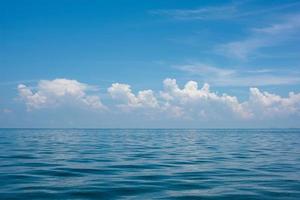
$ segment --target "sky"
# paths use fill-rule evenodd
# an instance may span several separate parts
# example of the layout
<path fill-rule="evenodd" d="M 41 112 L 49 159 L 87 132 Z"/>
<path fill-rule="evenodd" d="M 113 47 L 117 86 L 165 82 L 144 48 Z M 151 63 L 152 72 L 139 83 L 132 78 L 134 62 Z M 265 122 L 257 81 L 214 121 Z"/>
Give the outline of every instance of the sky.
<path fill-rule="evenodd" d="M 23 128 L 205 128 L 300 128 L 300 2 L 293 0 L 256 1 L 252 0 L 233 1 L 195 0 L 191 1 L 157 0 L 150 1 L 140 0 L 112 0 L 108 1 L 60 0 L 43 1 L 37 0 L 0 0 L 0 127 Z"/>

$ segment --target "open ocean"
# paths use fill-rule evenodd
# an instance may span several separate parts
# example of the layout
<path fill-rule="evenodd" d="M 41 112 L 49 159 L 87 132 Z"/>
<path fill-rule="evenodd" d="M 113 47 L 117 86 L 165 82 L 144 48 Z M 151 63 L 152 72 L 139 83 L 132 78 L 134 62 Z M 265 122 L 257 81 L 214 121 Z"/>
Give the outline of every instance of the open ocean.
<path fill-rule="evenodd" d="M 231 199 L 260 199 L 264 200 L 285 199 L 300 200 L 300 129 L 216 129 L 183 130 L 167 129 L 0 129 L 0 199 L 139 199 Z"/>

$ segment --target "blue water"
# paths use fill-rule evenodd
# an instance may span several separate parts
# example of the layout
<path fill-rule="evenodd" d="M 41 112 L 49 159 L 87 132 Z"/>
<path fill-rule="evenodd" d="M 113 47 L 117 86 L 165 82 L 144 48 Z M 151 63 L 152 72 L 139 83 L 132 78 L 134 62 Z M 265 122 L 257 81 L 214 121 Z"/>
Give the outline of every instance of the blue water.
<path fill-rule="evenodd" d="M 0 199 L 142 199 L 264 199 L 300 199 L 300 129 L 254 130 L 165 130 L 131 130 L 121 129 L 117 130 L 109 129 L 90 130 L 68 129 L 63 130 L 45 129 L 0 129 Z"/>

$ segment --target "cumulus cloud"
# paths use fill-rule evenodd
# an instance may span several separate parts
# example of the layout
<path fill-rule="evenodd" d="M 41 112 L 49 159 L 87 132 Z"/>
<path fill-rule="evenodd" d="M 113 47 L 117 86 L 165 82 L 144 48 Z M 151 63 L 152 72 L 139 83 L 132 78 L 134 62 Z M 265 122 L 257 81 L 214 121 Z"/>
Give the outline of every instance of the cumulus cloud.
<path fill-rule="evenodd" d="M 262 92 L 257 88 L 250 88 L 250 94 L 249 99 L 245 104 L 251 111 L 255 116 L 262 119 L 269 118 L 280 118 L 288 116 L 294 116 L 292 115 L 299 116 L 300 114 L 300 93 L 296 94 L 292 92 L 289 93 L 288 97 L 285 98 L 278 95 L 273 94 L 266 92 Z"/>
<path fill-rule="evenodd" d="M 146 90 L 140 91 L 135 94 L 132 91 L 130 86 L 126 84 L 115 83 L 107 89 L 113 100 L 118 100 L 117 106 L 126 110 L 133 110 L 137 111 L 142 108 L 151 108 L 151 113 L 159 117 L 168 117 L 200 121 L 207 121 L 216 120 L 220 121 L 229 120 L 235 120 L 250 121 L 253 119 L 264 119 L 262 120 L 294 116 L 300 114 L 300 94 L 290 93 L 288 97 L 284 97 L 266 92 L 261 91 L 257 88 L 250 88 L 249 95 L 249 99 L 243 102 L 239 101 L 237 97 L 226 94 L 219 94 L 210 90 L 210 85 L 206 83 L 201 87 L 199 87 L 197 82 L 193 81 L 189 81 L 181 88 L 174 79 L 167 78 L 163 82 L 163 89 L 159 92 L 155 93 L 151 90 Z M 142 110 L 146 115 L 149 114 L 149 110 Z"/>
<path fill-rule="evenodd" d="M 162 98 L 169 103 L 166 105 L 174 105 L 177 109 L 180 108 L 182 114 L 186 116 L 199 117 L 206 119 L 209 118 L 215 118 L 224 117 L 225 115 L 230 116 L 242 118 L 248 118 L 252 115 L 247 110 L 243 108 L 242 104 L 240 104 L 235 96 L 231 96 L 226 94 L 218 95 L 217 93 L 211 92 L 209 84 L 205 83 L 199 90 L 197 82 L 193 81 L 190 81 L 186 83 L 183 89 L 180 89 L 177 84 L 175 79 L 164 79 L 164 89 L 161 93 Z"/>
<path fill-rule="evenodd" d="M 147 90 L 139 91 L 137 95 L 136 95 L 132 93 L 130 85 L 126 84 L 115 83 L 110 87 L 108 88 L 108 92 L 111 96 L 113 99 L 118 100 L 122 103 L 118 105 L 121 107 L 126 108 L 154 108 L 158 107 L 158 103 L 156 99 L 152 90 Z"/>
<path fill-rule="evenodd" d="M 105 108 L 101 102 L 99 97 L 95 95 L 88 95 L 87 91 L 91 89 L 92 87 L 86 84 L 76 81 L 78 80 L 60 79 L 55 79 L 53 80 L 43 80 L 39 81 L 37 87 L 33 89 L 23 84 L 18 84 L 18 89 L 20 98 L 25 102 L 28 109 L 29 110 L 52 106 L 56 106 L 62 104 L 77 104 L 86 106 L 91 108 L 100 109 Z"/>
<path fill-rule="evenodd" d="M 250 88 L 248 100 L 243 101 L 239 101 L 236 96 L 225 94 L 220 94 L 211 90 L 210 85 L 206 83 L 200 88 L 197 82 L 193 81 L 189 81 L 181 88 L 175 79 L 166 78 L 163 82 L 163 90 L 155 92 L 151 90 L 142 90 L 135 93 L 128 84 L 114 83 L 107 89 L 112 101 L 109 105 L 113 108 L 121 111 L 132 111 L 130 115 L 144 115 L 152 119 L 158 119 L 162 120 L 166 119 L 175 118 L 182 121 L 187 120 L 198 122 L 217 122 L 224 121 L 239 122 L 237 121 L 250 122 L 253 120 L 268 120 L 300 117 L 300 93 L 295 93 L 291 92 L 287 97 L 282 97 L 278 95 L 259 90 L 258 88 Z M 45 80 L 39 81 L 36 87 L 32 88 L 22 84 L 18 85 L 19 94 L 20 98 L 26 103 L 28 110 L 50 107 L 66 104 L 86 107 L 100 110 L 106 108 L 101 102 L 99 96 L 89 94 L 91 86 L 74 80 L 62 79 L 57 79 L 53 80 Z"/>

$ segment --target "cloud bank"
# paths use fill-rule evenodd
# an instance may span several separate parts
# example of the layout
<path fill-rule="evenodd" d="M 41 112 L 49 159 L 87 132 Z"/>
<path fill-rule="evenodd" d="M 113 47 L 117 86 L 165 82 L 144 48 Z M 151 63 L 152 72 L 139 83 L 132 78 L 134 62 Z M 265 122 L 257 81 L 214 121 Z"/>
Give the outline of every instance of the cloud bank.
<path fill-rule="evenodd" d="M 291 91 L 287 97 L 283 97 L 263 91 L 253 87 L 249 89 L 249 96 L 248 100 L 241 102 L 237 97 L 226 94 L 221 94 L 211 91 L 210 85 L 206 83 L 200 88 L 197 82 L 193 81 L 189 81 L 181 88 L 174 79 L 167 78 L 163 82 L 163 89 L 156 92 L 152 90 L 142 90 L 135 93 L 131 90 L 131 86 L 127 84 L 117 83 L 113 83 L 107 90 L 109 97 L 109 105 L 104 106 L 100 100 L 100 96 L 88 94 L 92 86 L 75 80 L 62 79 L 46 80 L 42 80 L 38 82 L 37 86 L 33 88 L 20 84 L 18 88 L 20 98 L 26 105 L 29 112 L 38 109 L 67 105 L 65 104 L 89 108 L 95 110 L 105 110 L 106 113 L 110 113 L 117 108 L 121 112 L 125 112 L 134 115 L 143 115 L 146 117 L 161 119 L 175 119 L 201 121 L 241 121 L 281 119 L 292 117 L 300 117 L 300 93 L 296 94 Z"/>

